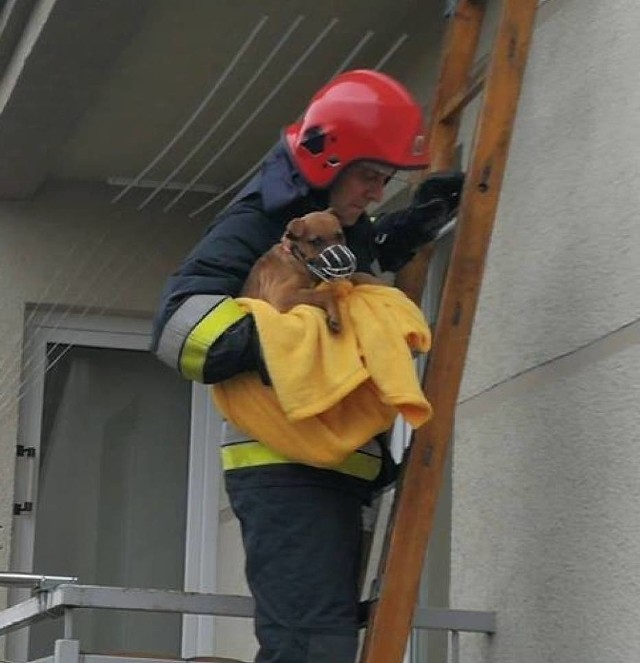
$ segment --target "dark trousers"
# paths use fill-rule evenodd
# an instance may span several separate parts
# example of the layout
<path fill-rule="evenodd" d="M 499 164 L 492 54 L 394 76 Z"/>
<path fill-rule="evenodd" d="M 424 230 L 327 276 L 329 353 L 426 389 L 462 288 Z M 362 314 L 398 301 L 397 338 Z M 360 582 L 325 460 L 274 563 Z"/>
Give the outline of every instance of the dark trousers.
<path fill-rule="evenodd" d="M 359 598 L 358 584 L 361 550 L 361 522 L 362 502 L 357 496 L 339 490 L 317 486 L 256 487 L 240 489 L 227 485 L 232 508 L 240 520 L 246 557 L 246 577 L 256 603 L 255 628 L 260 647 L 255 663 L 353 663 L 356 655 L 358 623 L 357 606 Z"/>

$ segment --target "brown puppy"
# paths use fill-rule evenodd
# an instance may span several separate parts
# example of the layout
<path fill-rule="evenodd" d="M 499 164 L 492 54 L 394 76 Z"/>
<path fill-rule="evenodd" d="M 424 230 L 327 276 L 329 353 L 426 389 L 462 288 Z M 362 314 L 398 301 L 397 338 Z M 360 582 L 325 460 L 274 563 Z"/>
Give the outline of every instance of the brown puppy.
<path fill-rule="evenodd" d="M 249 275 L 240 296 L 265 300 L 281 312 L 286 312 L 298 304 L 309 304 L 324 309 L 327 315 L 327 323 L 331 331 L 338 333 L 341 328 L 340 314 L 334 295 L 330 288 L 320 290 L 315 288 L 321 280 L 309 270 L 306 263 L 316 258 L 326 248 L 333 245 L 346 245 L 345 237 L 338 217 L 330 210 L 319 212 L 313 212 L 302 217 L 293 219 L 287 226 L 281 242 L 275 245 L 256 262 Z"/>

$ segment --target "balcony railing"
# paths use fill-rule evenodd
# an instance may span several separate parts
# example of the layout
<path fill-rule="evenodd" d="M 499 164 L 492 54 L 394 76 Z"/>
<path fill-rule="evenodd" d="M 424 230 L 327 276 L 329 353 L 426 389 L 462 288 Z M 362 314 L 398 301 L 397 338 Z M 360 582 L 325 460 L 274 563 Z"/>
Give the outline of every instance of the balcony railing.
<path fill-rule="evenodd" d="M 79 645 L 74 636 L 74 611 L 78 609 L 115 609 L 137 611 L 250 618 L 254 615 L 254 603 L 252 598 L 244 596 L 133 588 L 80 585 L 74 577 L 46 576 L 34 574 L 0 573 L 0 586 L 27 587 L 32 589 L 33 595 L 28 599 L 0 611 L 0 635 L 28 626 L 46 618 L 60 618 L 64 620 L 64 641 L 56 641 L 55 663 L 79 663 Z M 428 608 L 415 610 L 413 625 L 414 629 L 445 630 L 451 633 L 451 663 L 459 663 L 459 633 L 466 632 L 492 634 L 496 632 L 496 614 L 492 612 Z M 89 658 L 84 656 L 85 663 L 89 663 Z"/>

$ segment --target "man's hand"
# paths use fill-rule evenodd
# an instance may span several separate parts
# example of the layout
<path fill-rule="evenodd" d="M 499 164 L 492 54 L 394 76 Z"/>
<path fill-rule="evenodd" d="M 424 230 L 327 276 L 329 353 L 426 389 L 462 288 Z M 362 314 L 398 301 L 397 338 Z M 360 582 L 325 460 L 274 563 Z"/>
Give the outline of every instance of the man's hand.
<path fill-rule="evenodd" d="M 403 210 L 382 215 L 375 223 L 375 241 L 378 246 L 380 266 L 385 271 L 396 271 L 412 258 L 418 249 L 434 240 L 440 231 L 455 214 L 458 208 L 465 174 L 458 172 L 438 172 L 429 176 L 418 186 L 410 206 Z"/>
<path fill-rule="evenodd" d="M 458 207 L 464 179 L 464 174 L 456 171 L 441 171 L 430 175 L 422 181 L 415 192 L 411 207 L 417 208 L 430 203 L 436 200 L 442 200 L 450 212 L 454 212 Z"/>

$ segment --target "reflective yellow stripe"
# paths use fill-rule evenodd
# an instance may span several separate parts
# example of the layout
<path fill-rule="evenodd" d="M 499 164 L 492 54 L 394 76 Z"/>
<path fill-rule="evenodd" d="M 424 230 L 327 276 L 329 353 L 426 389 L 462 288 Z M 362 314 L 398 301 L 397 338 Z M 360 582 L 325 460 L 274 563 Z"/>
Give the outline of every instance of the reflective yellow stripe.
<path fill-rule="evenodd" d="M 334 469 L 342 473 L 358 477 L 368 480 L 373 480 L 378 476 L 381 466 L 381 459 L 364 453 L 356 452 L 350 456 L 339 466 Z"/>
<path fill-rule="evenodd" d="M 230 470 L 268 465 L 290 463 L 295 462 L 271 450 L 259 442 L 253 441 L 229 445 L 221 448 L 223 470 Z M 355 452 L 340 465 L 331 469 L 338 472 L 367 480 L 375 479 L 381 468 L 381 459 L 361 452 Z"/>
<path fill-rule="evenodd" d="M 224 300 L 202 319 L 192 330 L 185 341 L 180 358 L 180 371 L 188 379 L 202 382 L 204 366 L 208 350 L 215 340 L 234 323 L 247 314 L 232 298 Z"/>
<path fill-rule="evenodd" d="M 225 470 L 245 468 L 269 464 L 291 463 L 292 461 L 281 455 L 271 450 L 257 441 L 245 442 L 221 447 L 222 463 Z"/>

